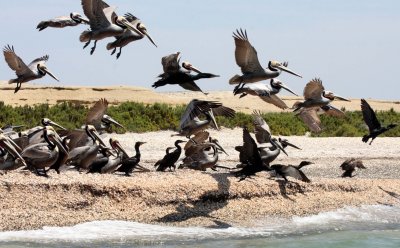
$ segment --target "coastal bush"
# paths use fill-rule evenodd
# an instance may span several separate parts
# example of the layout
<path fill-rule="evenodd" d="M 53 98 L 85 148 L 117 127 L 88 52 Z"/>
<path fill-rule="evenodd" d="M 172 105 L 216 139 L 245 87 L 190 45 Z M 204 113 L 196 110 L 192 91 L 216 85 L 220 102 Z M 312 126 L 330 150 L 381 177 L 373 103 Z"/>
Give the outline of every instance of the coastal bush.
<path fill-rule="evenodd" d="M 108 110 L 108 114 L 125 126 L 127 131 L 132 132 L 143 132 L 165 130 L 177 130 L 181 116 L 185 109 L 184 105 L 173 106 L 165 104 L 147 104 L 132 102 L 126 102 L 115 106 L 110 106 Z M 25 125 L 25 128 L 29 128 L 39 125 L 42 118 L 47 117 L 70 129 L 80 128 L 84 122 L 89 107 L 78 102 L 62 102 L 52 106 L 46 104 L 42 104 L 31 106 L 26 105 L 14 107 L 7 105 L 0 101 L 0 126 L 4 126 L 8 124 L 21 125 Z M 369 131 L 363 120 L 361 111 L 346 111 L 346 118 L 336 118 L 323 115 L 321 119 L 324 129 L 320 134 L 312 134 L 312 136 L 325 137 L 335 136 L 358 137 L 363 135 Z M 283 112 L 281 113 L 266 113 L 262 114 L 263 118 L 267 121 L 274 135 L 281 135 L 285 136 L 294 135 L 304 135 L 309 131 L 306 125 L 302 122 L 300 118 L 289 112 Z M 217 117 L 218 126 L 229 128 L 242 127 L 246 126 L 253 132 L 252 115 L 238 112 L 234 118 Z M 398 123 L 400 119 L 400 114 L 392 109 L 388 111 L 381 111 L 377 112 L 378 119 L 382 121 L 384 126 L 390 123 Z M 382 136 L 395 137 L 400 136 L 400 126 L 383 134 Z M 116 129 L 117 133 L 125 130 Z"/>

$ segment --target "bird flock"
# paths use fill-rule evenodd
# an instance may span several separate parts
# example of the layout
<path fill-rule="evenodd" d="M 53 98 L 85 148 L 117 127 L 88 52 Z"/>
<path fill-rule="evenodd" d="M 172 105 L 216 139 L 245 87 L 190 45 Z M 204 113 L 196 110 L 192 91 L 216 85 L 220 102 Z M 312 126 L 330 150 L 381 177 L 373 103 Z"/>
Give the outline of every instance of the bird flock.
<path fill-rule="evenodd" d="M 152 170 L 140 165 L 142 155 L 139 148 L 147 142 L 138 141 L 135 145 L 135 156 L 129 155 L 117 139 L 110 138 L 108 144 L 102 139 L 103 134 L 112 132 L 114 127 L 124 129 L 122 125 L 107 114 L 108 101 L 101 98 L 89 111 L 85 121 L 79 129 L 68 130 L 48 118 L 43 118 L 39 126 L 24 131 L 21 126 L 8 125 L 0 130 L 0 171 L 5 172 L 20 169 L 28 170 L 39 176 L 48 176 L 48 171 L 53 170 L 59 173 L 67 168 L 90 173 L 123 173 L 128 176 L 135 172 L 148 172 Z M 288 181 L 289 176 L 305 182 L 311 182 L 301 169 L 313 162 L 303 161 L 296 165 L 275 164 L 274 162 L 281 153 L 288 155 L 286 148 L 302 149 L 285 139 L 274 137 L 267 123 L 259 111 L 254 110 L 253 117 L 255 140 L 247 128 L 243 126 L 243 143 L 234 149 L 239 152 L 239 163 L 234 169 L 218 165 L 219 154 L 227 152 L 215 137 L 211 137 L 208 128 L 219 129 L 215 116 L 235 117 L 235 111 L 216 101 L 193 99 L 188 104 L 181 118 L 178 130 L 174 136 L 180 136 L 173 146 L 166 148 L 164 157 L 154 163 L 155 171 L 165 172 L 183 168 L 205 171 L 209 169 L 215 170 L 219 168 L 232 170 L 241 181 L 262 171 L 271 171 Z M 234 85 L 233 94 L 238 95 L 240 99 L 248 95 L 258 97 L 267 103 L 282 109 L 293 109 L 294 118 L 299 117 L 315 134 L 324 130 L 318 115 L 326 114 L 340 118 L 345 116 L 344 112 L 331 104 L 334 100 L 345 101 L 349 100 L 325 89 L 320 78 L 311 79 L 306 85 L 303 92 L 304 101 L 298 101 L 291 108 L 277 95 L 283 89 L 297 96 L 287 85 L 278 79 L 280 73 L 285 72 L 301 78 L 301 75 L 288 68 L 288 62 L 269 61 L 266 68 L 261 67 L 256 50 L 251 44 L 246 30 L 238 29 L 233 34 L 236 64 L 241 68 L 242 74 L 233 76 L 229 81 L 229 85 Z M 50 28 L 62 28 L 89 24 L 90 29 L 83 31 L 79 37 L 79 41 L 85 43 L 84 49 L 94 42 L 89 54 L 95 53 L 98 41 L 110 38 L 115 39 L 106 45 L 107 50 L 111 50 L 113 56 L 119 48 L 117 59 L 121 56 L 122 48 L 130 43 L 147 37 L 149 41 L 157 47 L 142 21 L 129 12 L 122 16 L 115 13 L 116 8 L 100 0 L 81 0 L 84 16 L 73 11 L 70 15 L 40 22 L 36 27 L 40 31 Z M 176 84 L 187 90 L 201 92 L 207 95 L 194 81 L 219 76 L 211 73 L 204 73 L 187 61 L 181 62 L 180 51 L 163 57 L 161 61 L 163 72 L 152 86 L 156 88 L 168 85 Z M 3 51 L 5 60 L 11 69 L 15 71 L 17 78 L 9 80 L 9 84 L 16 84 L 15 93 L 19 91 L 22 84 L 48 75 L 58 81 L 57 77 L 47 68 L 48 54 L 36 59 L 27 65 L 16 53 L 13 46 L 6 45 Z M 397 126 L 396 122 L 386 126 L 382 126 L 370 105 L 362 98 L 361 107 L 364 120 L 370 131 L 362 138 L 363 142 L 371 144 L 377 136 Z M 356 168 L 365 168 L 361 160 L 348 159 L 339 167 L 344 170 L 342 177 L 352 177 Z"/>

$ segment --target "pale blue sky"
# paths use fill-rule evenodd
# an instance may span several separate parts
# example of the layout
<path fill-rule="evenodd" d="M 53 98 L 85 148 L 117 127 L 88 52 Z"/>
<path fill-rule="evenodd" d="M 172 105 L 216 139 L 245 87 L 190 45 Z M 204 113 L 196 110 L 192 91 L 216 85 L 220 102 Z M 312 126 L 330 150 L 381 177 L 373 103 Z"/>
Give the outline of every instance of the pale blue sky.
<path fill-rule="evenodd" d="M 123 49 L 123 53 L 120 59 L 110 56 L 105 46 L 110 40 L 99 41 L 95 55 L 89 56 L 89 49 L 82 50 L 83 44 L 78 41 L 79 34 L 88 26 L 62 29 L 49 29 L 39 32 L 35 29 L 38 22 L 53 17 L 68 14 L 72 11 L 83 12 L 79 0 L 18 0 L 1 2 L 2 11 L 0 45 L 13 44 L 17 53 L 28 63 L 34 58 L 47 54 L 51 55 L 47 66 L 60 78 L 60 85 L 85 85 L 89 86 L 118 85 L 125 85 L 150 87 L 162 69 L 160 62 L 162 56 L 178 51 L 182 52 L 182 60 L 188 60 L 203 71 L 221 75 L 220 78 L 200 81 L 199 86 L 205 90 L 229 90 L 233 88 L 228 85 L 229 78 L 241 72 L 234 59 L 234 43 L 231 35 L 234 30 L 241 27 L 247 29 L 250 40 L 257 50 L 261 64 L 266 67 L 269 60 L 289 61 L 290 68 L 303 75 L 303 79 L 286 74 L 279 78 L 301 95 L 305 83 L 313 77 L 320 77 L 327 88 L 343 96 L 385 99 L 400 99 L 397 93 L 400 89 L 398 75 L 400 64 L 400 2 L 395 0 L 370 1 L 349 0 L 323 1 L 306 0 L 278 1 L 254 0 L 247 1 L 227 0 L 172 0 L 168 1 L 156 0 L 108 0 L 109 5 L 118 6 L 117 13 L 121 15 L 127 12 L 131 12 L 142 20 L 157 43 L 159 48 L 154 47 L 147 39 L 132 43 Z M 0 65 L 0 79 L 13 79 L 14 75 L 3 59 Z M 38 82 L 55 85 L 55 81 L 48 76 Z M 180 90 L 180 88 L 168 86 L 161 89 L 169 91 Z"/>

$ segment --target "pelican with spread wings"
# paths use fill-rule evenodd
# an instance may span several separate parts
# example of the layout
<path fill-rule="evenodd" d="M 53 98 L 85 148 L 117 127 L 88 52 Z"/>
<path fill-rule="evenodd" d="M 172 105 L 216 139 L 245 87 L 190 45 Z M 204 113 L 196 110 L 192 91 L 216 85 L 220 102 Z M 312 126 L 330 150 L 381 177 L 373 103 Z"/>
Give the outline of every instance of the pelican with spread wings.
<path fill-rule="evenodd" d="M 249 83 L 254 83 L 260 81 L 274 78 L 278 77 L 281 73 L 283 71 L 287 72 L 296 76 L 301 77 L 300 75 L 287 68 L 288 64 L 287 62 L 283 63 L 276 61 L 269 61 L 268 65 L 268 69 L 264 69 L 261 65 L 258 58 L 256 49 L 252 46 L 247 36 L 247 32 L 241 29 L 236 31 L 233 36 L 235 43 L 235 57 L 237 65 L 240 67 L 243 74 L 241 75 L 236 75 L 229 80 L 229 84 L 239 84 L 234 90 L 240 89 L 244 84 Z"/>
<path fill-rule="evenodd" d="M 47 60 L 48 61 L 49 57 L 48 55 L 38 58 L 34 60 L 27 66 L 22 59 L 15 53 L 13 46 L 7 45 L 3 50 L 3 55 L 4 53 L 5 60 L 11 69 L 15 71 L 17 77 L 16 79 L 12 79 L 7 82 L 10 84 L 17 84 L 16 88 L 14 93 L 17 93 L 21 87 L 22 83 L 28 82 L 32 80 L 39 79 L 43 77 L 47 74 L 56 80 L 59 81 L 49 70 L 46 65 Z"/>
<path fill-rule="evenodd" d="M 47 28 L 47 27 L 58 28 L 71 27 L 76 26 L 82 24 L 89 24 L 89 21 L 85 18 L 82 17 L 81 14 L 75 12 L 71 12 L 69 16 L 64 16 L 58 17 L 44 21 L 41 21 L 37 26 L 38 31 L 41 31 Z"/>

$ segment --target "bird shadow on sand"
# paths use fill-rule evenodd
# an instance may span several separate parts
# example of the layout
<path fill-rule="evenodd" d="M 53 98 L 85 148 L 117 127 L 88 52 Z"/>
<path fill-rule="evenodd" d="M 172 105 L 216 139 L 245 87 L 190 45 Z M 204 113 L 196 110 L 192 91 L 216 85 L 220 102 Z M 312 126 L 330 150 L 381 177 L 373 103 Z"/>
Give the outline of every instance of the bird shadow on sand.
<path fill-rule="evenodd" d="M 208 191 L 201 195 L 198 200 L 190 203 L 183 203 L 176 207 L 176 212 L 167 215 L 158 219 L 159 222 L 169 223 L 176 222 L 181 222 L 186 221 L 193 218 L 201 217 L 205 217 L 210 219 L 214 224 L 207 227 L 212 228 L 228 228 L 232 226 L 227 223 L 222 221 L 217 218 L 210 215 L 212 212 L 216 211 L 225 207 L 228 203 L 230 184 L 229 177 L 233 177 L 232 175 L 225 173 L 214 173 L 210 175 L 218 182 L 218 189 L 214 190 Z"/>
<path fill-rule="evenodd" d="M 293 202 L 297 201 L 295 200 L 290 197 L 289 196 L 287 192 L 287 187 L 294 187 L 299 188 L 300 186 L 300 184 L 296 182 L 291 181 L 287 181 L 280 179 L 275 179 L 275 180 L 278 184 L 279 186 L 280 192 L 283 198 L 284 198 L 289 200 Z M 273 180 L 274 180 L 274 179 L 270 179 Z"/>
<path fill-rule="evenodd" d="M 377 187 L 382 190 L 382 191 L 386 193 L 392 197 L 398 200 L 400 200 L 400 194 L 394 193 L 396 192 L 388 191 L 379 186 Z"/>

